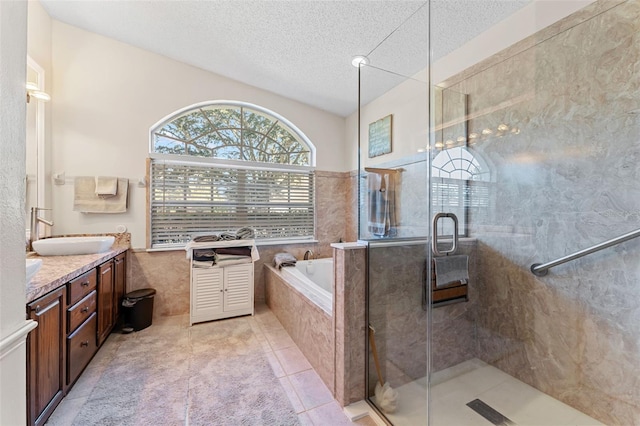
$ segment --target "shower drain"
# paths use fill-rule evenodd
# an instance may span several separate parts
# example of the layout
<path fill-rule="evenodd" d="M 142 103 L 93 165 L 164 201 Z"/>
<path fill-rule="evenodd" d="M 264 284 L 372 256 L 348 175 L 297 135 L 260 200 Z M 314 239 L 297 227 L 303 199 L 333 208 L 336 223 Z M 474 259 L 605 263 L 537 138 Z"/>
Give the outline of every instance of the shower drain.
<path fill-rule="evenodd" d="M 514 426 L 515 423 L 487 404 L 480 399 L 476 399 L 466 404 L 469 407 L 496 426 Z"/>

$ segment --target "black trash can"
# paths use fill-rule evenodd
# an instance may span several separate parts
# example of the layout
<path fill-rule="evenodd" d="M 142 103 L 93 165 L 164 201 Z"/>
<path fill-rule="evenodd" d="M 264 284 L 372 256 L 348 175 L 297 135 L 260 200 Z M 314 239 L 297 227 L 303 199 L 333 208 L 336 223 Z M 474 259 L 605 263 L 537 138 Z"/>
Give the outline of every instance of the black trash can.
<path fill-rule="evenodd" d="M 125 315 L 125 327 L 131 327 L 135 332 L 147 328 L 152 324 L 153 312 L 153 302 L 156 290 L 152 288 L 146 288 L 144 289 L 136 290 L 126 294 L 123 299 L 122 306 L 124 307 Z"/>

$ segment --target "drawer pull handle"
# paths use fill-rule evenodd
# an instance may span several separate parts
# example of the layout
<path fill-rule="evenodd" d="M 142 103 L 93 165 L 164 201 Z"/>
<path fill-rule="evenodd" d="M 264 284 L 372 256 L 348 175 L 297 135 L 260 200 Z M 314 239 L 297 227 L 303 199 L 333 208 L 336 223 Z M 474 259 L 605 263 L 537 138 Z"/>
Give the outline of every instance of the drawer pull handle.
<path fill-rule="evenodd" d="M 89 307 L 85 307 L 81 309 L 81 313 L 87 313 L 89 311 Z"/>
<path fill-rule="evenodd" d="M 90 282 L 88 281 L 84 281 L 86 282 L 81 283 L 81 286 L 85 287 L 89 286 Z"/>
<path fill-rule="evenodd" d="M 39 313 L 41 309 L 40 305 L 36 305 L 35 309 L 35 313 Z"/>
<path fill-rule="evenodd" d="M 88 347 L 89 343 L 89 341 L 83 341 L 85 342 L 81 342 L 81 347 Z"/>

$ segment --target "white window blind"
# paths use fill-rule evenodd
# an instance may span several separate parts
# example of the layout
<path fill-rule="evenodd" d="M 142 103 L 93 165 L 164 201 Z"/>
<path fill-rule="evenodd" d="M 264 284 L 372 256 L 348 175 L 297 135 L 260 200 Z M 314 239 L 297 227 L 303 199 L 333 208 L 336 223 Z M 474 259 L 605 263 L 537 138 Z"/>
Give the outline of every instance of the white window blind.
<path fill-rule="evenodd" d="M 489 207 L 489 182 L 467 180 L 440 178 L 432 178 L 431 191 L 433 208 L 434 212 L 442 212 L 453 213 L 458 217 L 459 233 L 462 236 L 467 236 L 467 213 L 471 212 L 475 209 L 483 209 Z M 451 221 L 443 221 L 442 229 L 438 230 L 440 235 L 453 235 L 453 226 Z"/>
<path fill-rule="evenodd" d="M 242 227 L 252 227 L 255 231 L 257 239 L 311 239 L 314 235 L 314 175 L 312 171 L 264 169 L 253 169 L 238 167 L 229 168 L 206 164 L 177 163 L 153 159 L 150 164 L 150 219 L 151 247 L 156 248 L 180 246 L 189 241 L 193 234 L 232 232 Z"/>

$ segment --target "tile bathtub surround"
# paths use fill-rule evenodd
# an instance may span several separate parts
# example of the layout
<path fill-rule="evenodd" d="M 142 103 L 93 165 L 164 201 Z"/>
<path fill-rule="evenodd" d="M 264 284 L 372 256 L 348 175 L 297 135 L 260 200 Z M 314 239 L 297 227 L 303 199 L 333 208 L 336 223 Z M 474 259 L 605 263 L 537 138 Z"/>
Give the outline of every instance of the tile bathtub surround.
<path fill-rule="evenodd" d="M 282 278 L 277 270 L 270 265 L 265 267 L 266 297 L 266 304 L 284 327 L 286 337 L 290 336 L 300 349 L 308 361 L 313 367 L 333 394 L 335 390 L 335 343 L 333 318 L 296 290 Z M 291 368 L 301 368 L 295 362 L 300 359 L 300 354 L 283 351 L 279 356 L 291 359 Z M 277 335 L 270 336 L 274 341 L 269 343 L 278 347 L 279 339 Z"/>
<path fill-rule="evenodd" d="M 75 387 L 62 402 L 49 421 L 49 425 L 102 424 L 109 422 L 121 424 L 269 424 L 352 425 L 342 413 L 326 387 L 312 368 L 286 375 L 287 361 L 278 359 L 272 346 L 268 343 L 272 334 L 279 334 L 283 329 L 273 314 L 265 306 L 259 305 L 256 315 L 204 323 L 189 327 L 187 315 L 160 318 L 148 329 L 128 335 L 112 334 L 81 376 Z M 370 418 L 364 418 L 355 424 L 374 425 Z"/>
<path fill-rule="evenodd" d="M 318 248 L 324 257 L 331 257 L 332 253 L 330 244 L 338 242 L 341 238 L 344 241 L 353 241 L 357 240 L 356 226 L 354 220 L 357 214 L 357 203 L 354 203 L 351 197 L 350 172 L 336 172 L 316 171 L 316 235 L 319 242 Z"/>
<path fill-rule="evenodd" d="M 487 186 L 489 206 L 472 209 L 469 221 L 472 235 L 479 240 L 478 357 L 550 395 L 607 424 L 634 424 L 640 417 L 640 332 L 637 325 L 640 321 L 640 270 L 637 266 L 640 240 L 633 240 L 551 269 L 546 277 L 535 277 L 528 271 L 531 263 L 548 261 L 640 228 L 639 110 L 640 106 L 640 1 L 600 1 L 547 29 L 544 37 L 535 36 L 525 48 L 500 55 L 457 79 L 450 89 L 469 95 L 470 132 L 496 127 L 502 123 L 518 128 L 520 132 L 482 137 L 471 149 L 491 164 L 492 182 Z"/>
<path fill-rule="evenodd" d="M 365 365 L 366 313 L 366 247 L 343 244 L 339 248 L 334 246 L 335 286 L 333 309 L 335 340 L 335 398 L 343 407 L 366 398 L 364 378 Z"/>

